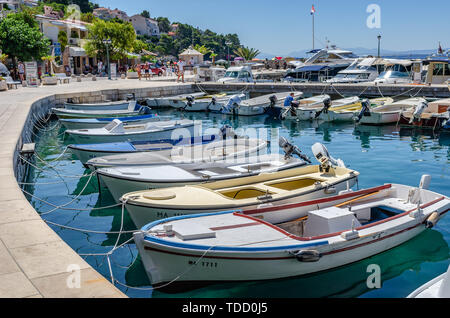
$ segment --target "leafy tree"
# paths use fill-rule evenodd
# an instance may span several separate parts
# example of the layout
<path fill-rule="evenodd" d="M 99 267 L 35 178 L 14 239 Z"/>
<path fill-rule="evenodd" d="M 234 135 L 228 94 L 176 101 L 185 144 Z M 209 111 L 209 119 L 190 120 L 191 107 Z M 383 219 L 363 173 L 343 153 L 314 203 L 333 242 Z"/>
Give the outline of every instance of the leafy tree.
<path fill-rule="evenodd" d="M 95 56 L 97 55 L 105 57 L 106 55 L 106 44 L 103 43 L 104 40 L 110 39 L 111 43 L 109 46 L 110 57 L 114 60 L 118 60 L 126 56 L 128 51 L 129 52 L 133 51 L 136 40 L 136 35 L 132 24 L 128 22 L 123 23 L 119 23 L 112 21 L 104 21 L 100 19 L 96 19 L 92 25 L 88 26 L 88 34 L 87 41 L 84 47 L 89 56 Z"/>
<path fill-rule="evenodd" d="M 143 49 L 148 49 L 148 45 L 144 42 L 140 40 L 136 39 L 133 45 L 133 52 L 137 53 L 141 53 Z"/>
<path fill-rule="evenodd" d="M 66 45 L 67 47 L 68 41 L 67 32 L 63 30 L 60 30 L 58 34 L 58 41 L 61 45 L 61 51 L 64 52 Z"/>
<path fill-rule="evenodd" d="M 94 9 L 99 7 L 98 4 L 91 3 L 89 0 L 44 0 L 40 2 L 46 5 L 59 4 L 66 6 L 70 5 L 71 4 L 75 4 L 79 6 L 82 13 L 93 12 Z"/>
<path fill-rule="evenodd" d="M 96 18 L 93 14 L 94 13 L 89 12 L 87 13 L 82 13 L 80 19 L 81 21 L 89 23 L 93 23 Z"/>
<path fill-rule="evenodd" d="M 208 48 L 204 46 L 206 45 L 199 46 L 201 45 L 197 44 L 193 48 L 204 55 L 209 54 L 207 53 L 213 52 Z"/>
<path fill-rule="evenodd" d="M 245 47 L 241 47 L 236 50 L 233 52 L 237 55 L 243 58 L 247 61 L 249 61 L 253 59 L 260 54 L 260 51 L 256 49 L 252 48 Z"/>
<path fill-rule="evenodd" d="M 15 59 L 17 58 L 22 61 L 29 61 L 33 59 L 37 60 L 48 54 L 50 42 L 40 31 L 36 26 L 36 22 L 29 21 L 25 15 L 21 13 L 12 13 L 0 21 L 0 47 L 3 52 L 12 58 L 14 66 L 16 62 Z"/>
<path fill-rule="evenodd" d="M 146 18 L 150 18 L 150 15 L 149 11 L 145 10 L 144 9 L 140 15 Z"/>
<path fill-rule="evenodd" d="M 157 20 L 159 29 L 161 33 L 168 33 L 171 29 L 171 25 L 169 19 L 165 17 L 159 17 L 155 20 Z"/>

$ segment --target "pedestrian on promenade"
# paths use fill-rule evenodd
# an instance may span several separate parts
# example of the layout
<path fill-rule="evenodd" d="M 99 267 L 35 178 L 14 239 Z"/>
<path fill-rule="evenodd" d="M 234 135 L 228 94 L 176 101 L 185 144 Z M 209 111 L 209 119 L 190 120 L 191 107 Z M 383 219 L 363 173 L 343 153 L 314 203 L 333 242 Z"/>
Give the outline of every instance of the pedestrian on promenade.
<path fill-rule="evenodd" d="M 183 84 L 184 82 L 184 70 L 185 62 L 183 60 L 179 60 L 177 64 L 178 68 L 178 74 L 177 72 L 178 79 L 177 77 L 177 82 L 179 82 L 181 76 Z"/>
<path fill-rule="evenodd" d="M 19 61 L 18 68 L 19 77 L 21 82 L 25 81 L 24 80 L 25 68 L 23 63 L 21 62 L 23 61 Z"/>

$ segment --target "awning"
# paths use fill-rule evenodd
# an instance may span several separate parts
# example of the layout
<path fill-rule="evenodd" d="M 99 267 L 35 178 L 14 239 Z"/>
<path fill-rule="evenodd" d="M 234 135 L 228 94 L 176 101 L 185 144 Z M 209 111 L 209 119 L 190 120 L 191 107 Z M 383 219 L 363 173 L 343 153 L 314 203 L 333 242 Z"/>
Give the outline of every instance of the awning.
<path fill-rule="evenodd" d="M 86 52 L 83 48 L 79 47 L 69 47 L 69 55 L 73 57 L 82 57 L 87 56 Z"/>

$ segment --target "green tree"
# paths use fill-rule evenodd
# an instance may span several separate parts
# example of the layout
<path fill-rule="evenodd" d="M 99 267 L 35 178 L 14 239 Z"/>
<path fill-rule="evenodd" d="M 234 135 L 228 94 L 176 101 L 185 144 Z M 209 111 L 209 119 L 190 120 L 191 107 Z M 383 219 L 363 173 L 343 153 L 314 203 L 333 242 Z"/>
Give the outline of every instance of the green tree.
<path fill-rule="evenodd" d="M 145 10 L 144 9 L 140 15 L 146 18 L 150 18 L 150 15 L 149 11 Z"/>
<path fill-rule="evenodd" d="M 32 23 L 25 18 L 23 14 L 12 13 L 0 21 L 0 47 L 3 53 L 8 54 L 12 59 L 15 67 L 16 58 L 22 61 L 29 61 L 33 59 L 39 60 L 43 56 L 48 54 L 50 42 L 39 30 L 36 26 L 35 22 Z"/>
<path fill-rule="evenodd" d="M 44 0 L 40 2 L 46 5 L 56 4 L 60 4 L 66 6 L 70 5 L 71 4 L 75 4 L 79 6 L 82 13 L 93 12 L 94 9 L 99 7 L 98 4 L 91 3 L 89 0 Z"/>
<path fill-rule="evenodd" d="M 241 47 L 236 50 L 233 52 L 237 55 L 243 58 L 247 61 L 249 61 L 253 59 L 260 54 L 260 51 L 256 49 L 252 48 L 245 47 Z"/>
<path fill-rule="evenodd" d="M 155 20 L 157 20 L 159 29 L 161 33 L 168 33 L 171 29 L 171 24 L 168 18 L 164 17 L 159 17 Z"/>
<path fill-rule="evenodd" d="M 88 34 L 87 41 L 84 47 L 89 56 L 95 56 L 97 55 L 105 57 L 106 55 L 106 46 L 102 41 L 109 39 L 112 41 L 109 47 L 110 56 L 112 60 L 118 60 L 125 57 L 127 53 L 133 51 L 136 40 L 136 35 L 133 27 L 130 22 L 118 23 L 111 21 L 104 21 L 97 18 L 92 25 L 88 26 Z"/>
<path fill-rule="evenodd" d="M 61 52 L 64 52 L 66 45 L 67 47 L 68 41 L 67 32 L 63 30 L 60 30 L 58 34 L 58 41 L 61 45 Z"/>

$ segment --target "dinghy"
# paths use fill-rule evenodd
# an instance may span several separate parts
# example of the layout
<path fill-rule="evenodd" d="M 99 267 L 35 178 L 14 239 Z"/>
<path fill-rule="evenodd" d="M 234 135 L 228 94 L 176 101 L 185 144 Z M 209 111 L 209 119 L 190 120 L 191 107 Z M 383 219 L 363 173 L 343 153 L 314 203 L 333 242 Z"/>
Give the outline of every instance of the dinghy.
<path fill-rule="evenodd" d="M 162 139 L 175 139 L 181 136 L 194 136 L 195 121 L 189 120 L 179 120 L 156 122 L 152 122 L 140 125 L 131 125 L 125 126 L 119 119 L 115 119 L 104 127 L 100 128 L 71 130 L 64 131 L 78 143 L 96 143 L 119 142 L 123 142 L 131 140 L 136 141 L 154 141 Z"/>
<path fill-rule="evenodd" d="M 193 97 L 192 95 L 189 95 L 184 98 L 181 98 L 172 100 L 170 106 L 177 109 L 185 110 L 189 107 L 193 109 L 198 109 L 203 111 L 206 110 L 206 106 L 210 103 L 213 98 L 216 99 L 224 98 L 228 95 L 225 93 L 221 93 L 219 94 L 209 95 L 205 95 L 197 97 Z M 192 107 L 196 102 L 198 106 L 194 108 Z"/>
<path fill-rule="evenodd" d="M 231 97 L 228 95 L 222 95 L 214 96 L 211 98 L 204 98 L 192 100 L 188 100 L 185 107 L 178 108 L 181 110 L 189 112 L 212 111 L 217 112 L 221 110 L 230 100 L 234 100 L 236 97 L 240 100 L 245 100 L 248 96 L 245 94 L 240 94 L 236 95 L 232 95 Z"/>
<path fill-rule="evenodd" d="M 60 119 L 69 118 L 111 118 L 129 117 L 150 114 L 151 112 L 150 108 L 146 106 L 141 106 L 137 103 L 135 107 L 124 110 L 71 110 L 59 108 L 52 108 L 52 112 Z"/>
<path fill-rule="evenodd" d="M 222 180 L 228 180 L 246 176 L 258 175 L 258 174 L 285 170 L 299 167 L 307 164 L 304 160 L 290 156 L 286 158 L 285 155 L 275 154 L 250 157 L 244 157 L 228 161 L 218 161 L 207 163 L 181 164 L 170 164 L 147 166 L 116 167 L 97 169 L 97 176 L 107 187 L 114 199 L 118 202 L 121 196 L 127 193 L 132 192 L 151 189 L 173 187 L 211 182 Z"/>
<path fill-rule="evenodd" d="M 178 146 L 159 151 L 126 153 L 119 155 L 104 156 L 91 159 L 86 162 L 86 166 L 93 170 L 100 168 L 116 166 L 136 166 L 162 164 L 211 162 L 225 160 L 233 160 L 236 158 L 245 157 L 260 151 L 266 150 L 267 144 L 266 140 L 242 137 L 234 139 L 229 138 L 210 142 L 202 144 L 197 144 L 182 146 Z"/>
<path fill-rule="evenodd" d="M 375 125 L 398 123 L 400 119 L 401 113 L 405 111 L 412 111 L 416 109 L 420 104 L 428 102 L 423 98 L 415 97 L 376 107 L 372 109 L 364 109 L 355 117 L 355 121 L 360 124 Z"/>
<path fill-rule="evenodd" d="M 384 98 L 379 98 L 367 100 L 363 100 L 360 104 L 356 104 L 342 109 L 334 110 L 325 110 L 321 112 L 317 118 L 319 120 L 327 122 L 351 122 L 354 120 L 355 112 L 359 112 L 364 107 L 370 109 L 387 104 L 393 103 L 395 101 L 391 98 L 387 97 L 382 97 Z"/>
<path fill-rule="evenodd" d="M 320 113 L 324 110 L 324 107 L 330 111 L 334 111 L 341 110 L 348 108 L 361 106 L 360 97 L 355 96 L 351 97 L 331 101 L 327 99 L 321 104 L 313 104 L 297 108 L 297 116 L 298 120 L 313 120 L 317 118 Z"/>
<path fill-rule="evenodd" d="M 428 282 L 420 287 L 411 294 L 406 297 L 409 298 L 450 298 L 450 266 L 445 274 L 443 274 Z"/>
<path fill-rule="evenodd" d="M 309 166 L 269 173 L 263 173 L 259 175 L 189 186 L 133 192 L 126 194 L 119 200 L 124 203 L 130 215 L 136 226 L 140 227 L 156 219 L 186 214 L 205 213 L 236 209 L 249 210 L 265 207 L 276 206 L 306 200 L 311 200 L 330 196 L 343 190 L 350 189 L 355 183 L 359 173 L 344 167 L 341 161 L 340 166 L 332 165 L 329 156 L 327 160 L 327 150 L 322 144 L 318 146 L 325 150 L 318 152 L 314 152 L 321 165 Z"/>
<path fill-rule="evenodd" d="M 278 116 L 283 106 L 284 100 L 292 93 L 294 93 L 294 100 L 298 100 L 303 96 L 303 92 L 281 92 L 283 93 L 268 94 L 246 100 L 235 102 L 227 105 L 221 109 L 221 113 L 229 115 L 235 115 L 248 116 L 261 115 L 270 112 L 275 115 Z"/>
<path fill-rule="evenodd" d="M 423 103 L 418 106 L 414 111 L 406 111 L 401 113 L 399 124 L 402 126 L 407 126 L 424 128 L 441 129 L 449 118 L 450 108 L 450 98 L 435 101 L 428 103 Z"/>
<path fill-rule="evenodd" d="M 71 130 L 80 129 L 85 129 L 100 128 L 104 127 L 115 119 L 111 117 L 109 118 L 81 118 L 59 119 L 59 120 L 63 126 L 67 129 Z M 149 122 L 160 121 L 163 119 L 156 114 L 150 114 L 148 115 L 144 115 L 132 117 L 126 117 L 116 118 L 119 120 L 125 125 L 135 125 L 144 124 Z"/>
<path fill-rule="evenodd" d="M 301 99 L 292 104 L 288 108 L 286 105 L 280 116 L 281 120 L 288 119 L 296 119 L 298 118 L 297 113 L 297 109 L 300 107 L 307 107 L 316 108 L 323 107 L 324 105 L 324 101 L 328 99 L 332 100 L 331 99 L 329 95 L 319 95 L 308 98 L 302 99 Z"/>
<path fill-rule="evenodd" d="M 178 216 L 150 223 L 134 234 L 134 239 L 152 286 L 164 288 L 168 291 L 215 282 L 266 280 L 301 276 L 335 268 L 364 259 L 391 249 L 413 238 L 428 228 L 432 227 L 450 208 L 450 198 L 428 190 L 424 181 L 419 188 L 397 184 L 391 184 L 316 200 L 298 200 L 296 204 L 275 209 L 269 206 L 249 211 L 221 212 Z M 289 219 L 285 219 L 286 209 L 292 211 Z M 429 180 L 428 175 L 421 180 Z"/>
<path fill-rule="evenodd" d="M 185 94 L 166 97 L 155 97 L 147 98 L 146 101 L 147 106 L 151 107 L 152 108 L 159 108 L 172 107 L 172 105 L 176 103 L 180 100 L 182 100 L 189 96 L 193 97 L 194 98 L 198 98 L 206 95 L 207 94 L 202 92 L 199 92 L 195 93 Z"/>
<path fill-rule="evenodd" d="M 131 100 L 127 101 L 122 101 L 103 103 L 86 104 L 64 103 L 64 108 L 68 110 L 94 110 L 98 111 L 105 110 L 126 110 L 133 109 L 136 107 L 136 103 L 138 103 L 134 100 Z"/>

